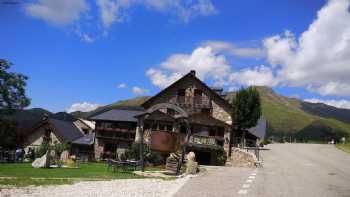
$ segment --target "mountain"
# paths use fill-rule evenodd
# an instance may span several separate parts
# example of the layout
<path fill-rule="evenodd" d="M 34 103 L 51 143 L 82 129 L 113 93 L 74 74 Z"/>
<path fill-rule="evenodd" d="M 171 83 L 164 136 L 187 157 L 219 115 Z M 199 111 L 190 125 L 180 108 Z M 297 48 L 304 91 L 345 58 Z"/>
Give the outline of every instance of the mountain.
<path fill-rule="evenodd" d="M 45 113 L 49 115 L 52 113 L 44 109 L 38 108 L 32 108 L 34 109 L 16 110 L 12 110 L 10 113 L 8 110 L 0 109 L 0 147 L 13 149 L 24 142 L 25 137 L 30 131 L 42 118 Z"/>
<path fill-rule="evenodd" d="M 12 121 L 16 122 L 18 126 L 16 127 L 20 130 L 27 130 L 28 128 L 32 128 L 35 124 L 41 120 L 44 114 L 51 115 L 52 113 L 44 109 L 40 108 L 34 108 L 30 109 L 26 109 L 20 110 L 21 109 L 13 110 L 12 113 L 8 113 L 8 111 L 4 110 L 0 110 L 0 113 L 1 119 Z"/>
<path fill-rule="evenodd" d="M 318 104 L 301 101 L 301 100 L 278 95 L 270 88 L 262 86 L 256 86 L 261 98 L 262 104 L 262 110 L 263 116 L 268 120 L 268 127 L 267 136 L 288 137 L 296 138 L 300 140 L 309 139 L 307 140 L 323 141 L 328 140 L 331 138 L 338 138 L 342 136 L 349 136 L 350 132 L 350 110 L 337 108 L 324 104 Z M 231 100 L 235 94 L 234 92 L 228 92 L 226 99 Z"/>
<path fill-rule="evenodd" d="M 71 114 L 76 117 L 83 118 L 88 118 L 99 114 L 112 109 L 120 109 L 139 110 L 143 110 L 143 108 L 141 106 L 142 102 L 143 103 L 151 97 L 147 96 L 144 96 L 142 97 L 138 97 L 131 99 L 124 100 L 118 101 L 114 103 L 104 106 L 99 107 L 96 109 L 92 111 L 88 112 L 83 112 L 79 111 L 73 112 Z"/>
<path fill-rule="evenodd" d="M 278 138 L 285 137 L 297 138 L 299 140 L 308 140 L 323 141 L 328 140 L 331 138 L 339 138 L 343 136 L 350 136 L 350 110 L 337 108 L 324 104 L 313 103 L 305 102 L 295 98 L 290 98 L 276 94 L 271 88 L 260 86 L 256 86 L 256 88 L 260 93 L 262 104 L 262 110 L 263 116 L 268 120 L 268 127 L 267 136 L 273 136 Z M 100 107 L 95 110 L 88 112 L 73 112 L 71 114 L 77 117 L 88 118 L 111 109 L 125 109 L 142 110 L 140 105 L 151 97 L 137 97 L 137 98 L 119 101 L 105 106 Z M 235 96 L 235 92 L 228 92 L 226 98 L 229 102 Z"/>

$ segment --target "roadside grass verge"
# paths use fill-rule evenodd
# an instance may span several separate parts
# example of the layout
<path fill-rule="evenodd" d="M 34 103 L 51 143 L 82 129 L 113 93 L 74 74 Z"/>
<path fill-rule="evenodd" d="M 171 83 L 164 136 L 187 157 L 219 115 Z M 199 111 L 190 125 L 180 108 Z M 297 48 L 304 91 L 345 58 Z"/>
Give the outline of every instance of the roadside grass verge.
<path fill-rule="evenodd" d="M 341 150 L 345 152 L 350 153 L 350 143 L 343 144 L 339 143 L 340 144 L 336 144 L 336 147 Z"/>
<path fill-rule="evenodd" d="M 9 186 L 20 187 L 32 185 L 38 186 L 39 185 L 50 185 L 71 184 L 77 181 L 107 180 L 120 179 L 129 179 L 146 178 L 135 174 L 134 175 L 133 171 L 124 171 L 114 172 L 111 170 L 107 170 L 107 165 L 104 163 L 92 163 L 80 164 L 79 168 L 74 169 L 70 168 L 51 168 L 47 169 L 41 168 L 38 169 L 32 168 L 31 163 L 4 163 L 0 165 L 0 188 Z M 160 168 L 155 167 L 145 168 L 151 171 L 159 170 Z"/>
<path fill-rule="evenodd" d="M 16 187 L 37 186 L 53 185 L 57 185 L 70 184 L 74 183 L 74 181 L 70 179 L 50 179 L 46 178 L 40 179 L 34 179 L 27 177 L 22 177 L 20 178 L 0 178 L 0 190 L 1 188 Z"/>

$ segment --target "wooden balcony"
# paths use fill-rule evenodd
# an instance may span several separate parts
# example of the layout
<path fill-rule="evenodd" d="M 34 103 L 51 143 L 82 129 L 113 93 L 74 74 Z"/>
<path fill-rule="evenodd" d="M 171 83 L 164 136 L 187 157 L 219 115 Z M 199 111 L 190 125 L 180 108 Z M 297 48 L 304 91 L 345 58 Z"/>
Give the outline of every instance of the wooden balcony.
<path fill-rule="evenodd" d="M 199 145 L 216 146 L 222 146 L 223 142 L 224 139 L 222 137 L 214 136 L 207 136 L 195 135 L 191 135 L 189 141 L 190 144 Z"/>
<path fill-rule="evenodd" d="M 211 108 L 211 102 L 209 98 L 204 96 L 193 96 L 195 97 L 187 96 L 179 96 L 175 95 L 167 99 L 170 103 L 176 104 L 182 107 L 187 108 Z"/>
<path fill-rule="evenodd" d="M 95 130 L 100 131 L 108 131 L 115 132 L 130 133 L 135 133 L 135 130 L 128 129 L 114 128 L 99 126 L 98 125 L 95 129 Z"/>
<path fill-rule="evenodd" d="M 110 134 L 100 133 L 96 133 L 96 138 L 106 139 L 120 141 L 127 141 L 129 142 L 134 141 L 134 136 L 132 135 L 122 136 L 111 133 Z"/>

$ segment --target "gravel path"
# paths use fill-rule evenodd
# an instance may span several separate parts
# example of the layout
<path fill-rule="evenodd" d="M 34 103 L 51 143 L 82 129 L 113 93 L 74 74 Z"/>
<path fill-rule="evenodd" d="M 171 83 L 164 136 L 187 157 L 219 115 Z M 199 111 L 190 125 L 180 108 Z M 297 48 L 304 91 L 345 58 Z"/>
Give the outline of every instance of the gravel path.
<path fill-rule="evenodd" d="M 93 197 L 97 196 L 122 197 L 140 197 L 138 196 L 147 197 L 164 197 L 171 196 L 179 190 L 189 178 L 185 177 L 174 180 L 148 179 L 127 179 L 123 180 L 103 181 L 89 181 L 76 183 L 72 185 L 46 186 L 32 187 L 9 189 L 5 189 L 0 192 L 1 197 L 15 196 L 17 197 L 21 196 L 26 197 L 48 197 L 46 196 L 55 197 Z"/>

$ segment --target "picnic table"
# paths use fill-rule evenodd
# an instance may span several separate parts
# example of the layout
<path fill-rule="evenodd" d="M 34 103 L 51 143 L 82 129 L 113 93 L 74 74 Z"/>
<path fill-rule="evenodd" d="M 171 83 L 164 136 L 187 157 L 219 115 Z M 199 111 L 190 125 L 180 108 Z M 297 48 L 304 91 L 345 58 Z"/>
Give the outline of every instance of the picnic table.
<path fill-rule="evenodd" d="M 141 160 L 135 161 L 137 160 L 128 160 L 122 161 L 110 159 L 108 159 L 107 162 L 107 170 L 113 169 L 113 172 L 118 171 L 118 169 L 123 169 L 121 170 L 125 171 L 131 168 L 135 171 L 137 170 L 137 167 L 141 166 Z"/>

